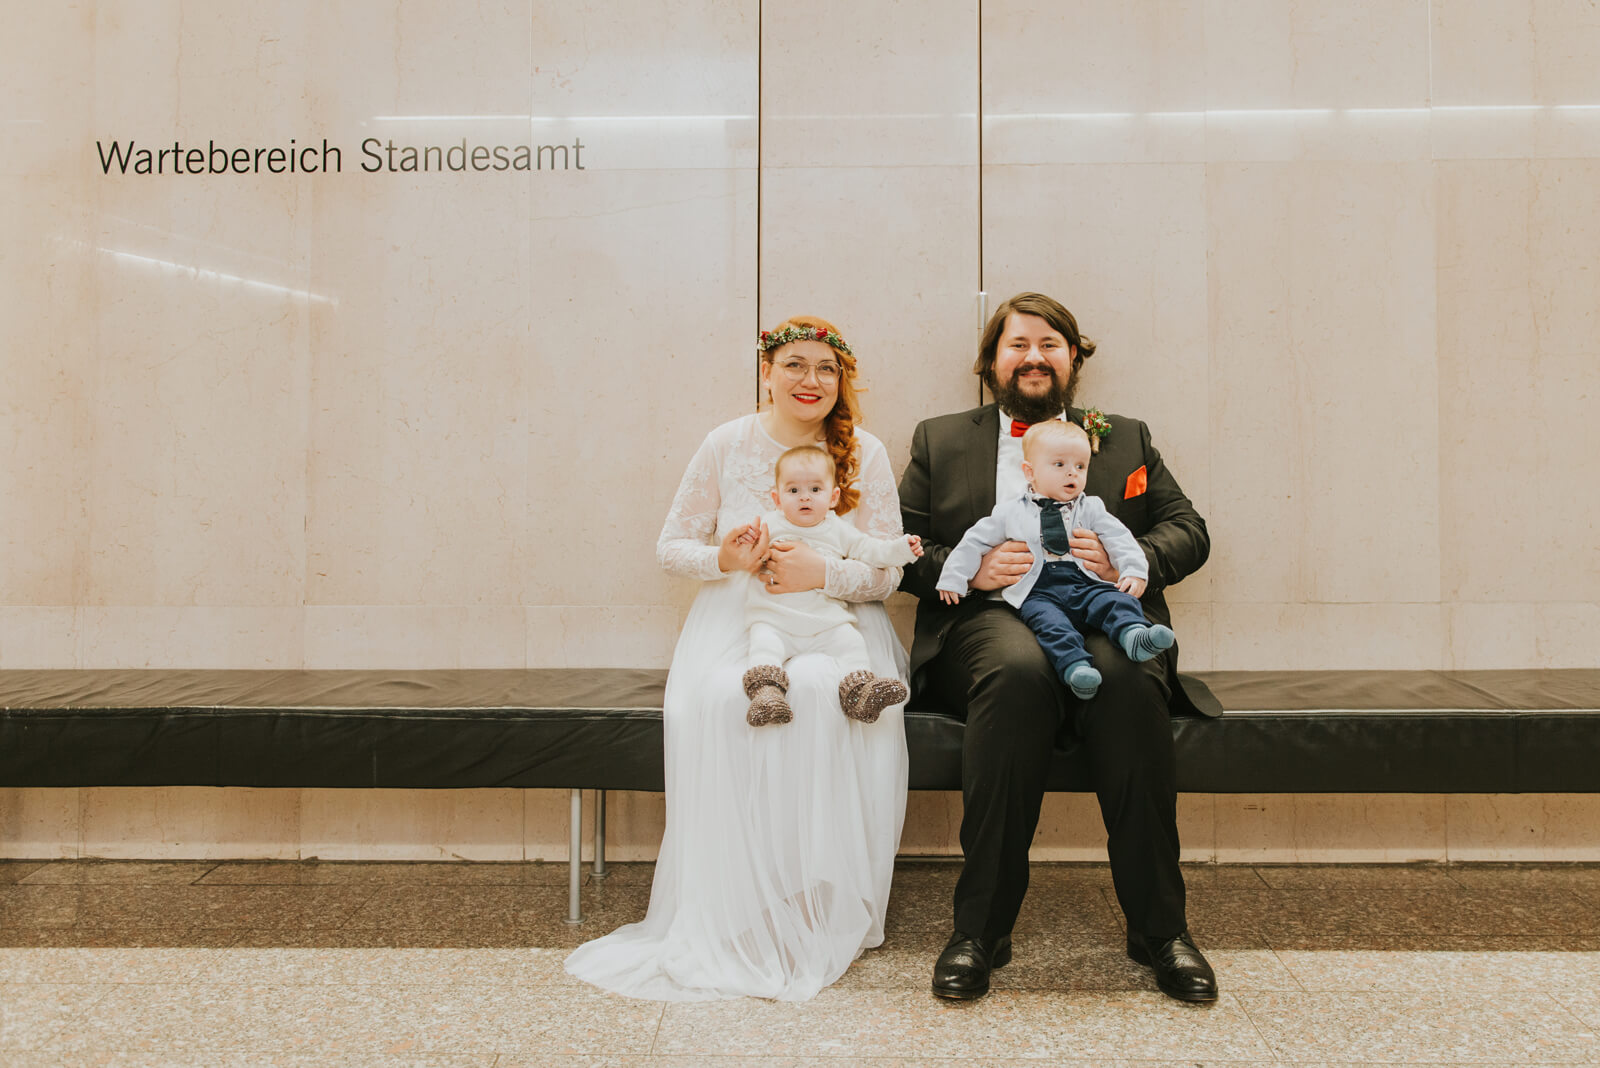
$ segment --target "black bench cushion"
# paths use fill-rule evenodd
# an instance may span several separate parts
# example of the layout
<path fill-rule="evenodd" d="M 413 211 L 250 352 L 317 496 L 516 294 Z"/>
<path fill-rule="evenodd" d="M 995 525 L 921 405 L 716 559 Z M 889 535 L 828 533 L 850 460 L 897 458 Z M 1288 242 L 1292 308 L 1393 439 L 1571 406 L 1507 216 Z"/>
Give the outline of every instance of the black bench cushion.
<path fill-rule="evenodd" d="M 0 671 L 0 786 L 174 785 L 344 787 L 526 787 L 662 790 L 660 702 L 665 672 L 628 669 L 539 669 L 492 671 Z M 1593 759 L 1600 750 L 1600 670 L 1443 672 L 1211 672 L 1185 680 L 1207 684 L 1226 711 L 1222 718 L 1175 720 L 1181 790 L 1197 792 L 1596 792 L 1600 786 Z M 946 714 L 911 710 L 906 717 L 913 789 L 958 789 L 962 724 Z M 1089 781 L 1082 753 L 1070 744 L 1057 755 L 1051 789 L 1087 790 Z"/>

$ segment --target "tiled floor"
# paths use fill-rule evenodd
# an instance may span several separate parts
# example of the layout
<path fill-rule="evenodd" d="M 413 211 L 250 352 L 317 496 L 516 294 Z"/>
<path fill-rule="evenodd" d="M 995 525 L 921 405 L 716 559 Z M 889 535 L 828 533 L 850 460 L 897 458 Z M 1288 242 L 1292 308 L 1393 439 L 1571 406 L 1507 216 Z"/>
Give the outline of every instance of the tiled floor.
<path fill-rule="evenodd" d="M 137 862 L 0 862 L 0 1066 L 47 1065 L 594 1065 L 926 1065 L 1081 1064 L 1202 1065 L 1295 1063 L 1600 1064 L 1600 867 L 1190 867 L 1191 926 L 1219 972 L 1224 995 L 1213 1007 L 1180 1005 L 1157 993 L 1147 971 L 1127 962 L 1108 872 L 1101 866 L 1036 866 L 1011 965 L 996 974 L 995 992 L 976 1004 L 942 1002 L 926 990 L 930 966 L 948 931 L 952 864 L 904 862 L 898 868 L 887 939 L 812 1003 L 782 1004 L 753 1000 L 666 1006 L 607 995 L 566 977 L 560 963 L 570 947 L 644 913 L 651 867 L 625 864 L 584 889 L 588 923 L 564 925 L 566 869 L 560 865 Z"/>

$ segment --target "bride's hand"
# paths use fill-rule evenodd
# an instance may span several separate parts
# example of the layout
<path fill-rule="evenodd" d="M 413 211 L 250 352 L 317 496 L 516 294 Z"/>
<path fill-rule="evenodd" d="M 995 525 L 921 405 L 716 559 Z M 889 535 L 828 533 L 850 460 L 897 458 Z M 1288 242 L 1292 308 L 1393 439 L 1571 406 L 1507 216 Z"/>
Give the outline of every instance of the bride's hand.
<path fill-rule="evenodd" d="M 727 533 L 719 546 L 718 563 L 720 570 L 726 573 L 741 571 L 754 573 L 762 568 L 770 546 L 769 534 L 761 520 L 734 528 Z"/>
<path fill-rule="evenodd" d="M 826 581 L 826 561 L 816 550 L 802 543 L 785 541 L 771 545 L 766 565 L 768 591 L 774 593 L 789 593 L 821 588 Z"/>

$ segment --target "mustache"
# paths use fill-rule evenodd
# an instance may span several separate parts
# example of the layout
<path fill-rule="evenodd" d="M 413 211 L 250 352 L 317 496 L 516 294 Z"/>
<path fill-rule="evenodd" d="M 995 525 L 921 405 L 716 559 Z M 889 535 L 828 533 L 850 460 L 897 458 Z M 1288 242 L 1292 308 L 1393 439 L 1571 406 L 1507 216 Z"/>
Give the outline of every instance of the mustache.
<path fill-rule="evenodd" d="M 1019 365 L 1013 370 L 1012 379 L 1014 381 L 1023 374 L 1034 372 L 1043 372 L 1054 381 L 1057 377 L 1054 369 L 1050 364 L 1043 362 L 1027 363 Z"/>

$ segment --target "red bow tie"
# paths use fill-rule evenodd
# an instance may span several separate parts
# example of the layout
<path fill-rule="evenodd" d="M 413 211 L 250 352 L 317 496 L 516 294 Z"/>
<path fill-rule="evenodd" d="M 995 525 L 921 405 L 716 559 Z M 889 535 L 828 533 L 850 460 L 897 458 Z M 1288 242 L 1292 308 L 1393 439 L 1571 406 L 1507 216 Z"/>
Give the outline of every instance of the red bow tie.
<path fill-rule="evenodd" d="M 1011 424 L 1010 435 L 1013 437 L 1022 437 L 1032 424 L 1012 420 Z"/>

